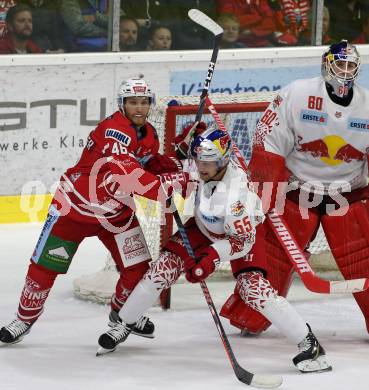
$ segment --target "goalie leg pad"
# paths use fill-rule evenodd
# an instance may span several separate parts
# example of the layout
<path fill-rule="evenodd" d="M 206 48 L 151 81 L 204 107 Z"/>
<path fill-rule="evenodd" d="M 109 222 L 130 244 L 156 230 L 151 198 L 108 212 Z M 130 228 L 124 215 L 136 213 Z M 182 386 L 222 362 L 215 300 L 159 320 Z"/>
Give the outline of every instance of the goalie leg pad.
<path fill-rule="evenodd" d="M 348 211 L 345 215 L 341 216 L 324 215 L 322 218 L 322 225 L 329 245 L 338 267 L 345 279 L 351 279 L 369 277 L 369 200 L 362 200 L 349 205 Z M 369 291 L 362 292 L 353 294 L 365 318 L 368 332 L 369 332 Z"/>
<path fill-rule="evenodd" d="M 266 251 L 267 265 L 267 277 L 271 284 L 278 292 L 282 296 L 286 296 L 292 280 L 293 267 L 285 252 L 274 233 L 269 225 L 268 221 L 264 222 L 265 228 Z M 308 214 L 308 218 L 304 219 L 299 208 L 298 204 L 286 198 L 284 217 L 288 226 L 293 233 L 297 242 L 304 251 L 314 236 L 319 226 L 319 216 L 311 210 L 303 210 Z"/>
<path fill-rule="evenodd" d="M 242 330 L 254 334 L 258 334 L 269 327 L 270 323 L 261 313 L 266 301 L 270 295 L 276 294 L 276 291 L 272 288 L 267 280 L 258 272 L 248 272 L 238 275 L 234 294 L 226 301 L 221 310 L 220 315 L 230 320 L 230 323 Z"/>
<path fill-rule="evenodd" d="M 292 281 L 293 267 L 276 237 L 269 225 L 268 221 L 264 221 L 264 230 L 259 228 L 257 241 L 261 241 L 260 235 L 265 234 L 265 247 L 266 265 L 265 263 L 266 276 L 271 285 L 277 292 L 279 296 L 286 296 Z M 231 324 L 241 329 L 246 329 L 252 333 L 259 333 L 268 328 L 271 324 L 263 315 L 244 303 L 236 291 L 226 302 L 223 306 L 221 313 L 224 317 L 230 319 Z M 284 216 L 288 225 L 294 233 L 297 241 L 302 248 L 306 248 L 317 230 L 319 226 L 319 217 L 311 211 L 307 211 L 309 218 L 303 219 L 297 204 L 287 198 Z"/>

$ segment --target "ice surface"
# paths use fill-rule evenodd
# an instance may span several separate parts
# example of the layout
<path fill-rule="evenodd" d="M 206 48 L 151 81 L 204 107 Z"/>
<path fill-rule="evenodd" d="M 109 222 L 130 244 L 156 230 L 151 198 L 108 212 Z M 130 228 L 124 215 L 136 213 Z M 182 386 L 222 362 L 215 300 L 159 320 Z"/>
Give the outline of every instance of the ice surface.
<path fill-rule="evenodd" d="M 96 239 L 87 239 L 81 246 L 74 259 L 68 275 L 59 277 L 47 303 L 45 312 L 32 331 L 21 343 L 11 346 L 0 346 L 0 390 L 7 390 L 104 390 L 182 390 L 211 390 L 240 389 L 246 387 L 235 378 L 199 286 L 186 284 L 177 285 L 173 291 L 173 309 L 166 313 L 155 307 L 149 313 L 156 326 L 156 338 L 152 340 L 132 336 L 113 353 L 100 357 L 95 357 L 98 336 L 107 329 L 108 307 L 82 301 L 74 298 L 72 291 L 72 281 L 75 277 L 93 272 L 103 267 L 106 256 L 106 249 Z M 333 366 L 331 373 L 301 375 L 294 367 L 290 359 L 296 354 L 296 346 L 289 344 L 273 326 L 259 338 L 240 338 L 236 329 L 223 322 L 238 361 L 245 369 L 259 373 L 281 374 L 285 379 L 281 389 L 292 390 L 367 390 L 369 386 L 369 339 L 363 319 L 351 296 L 334 298 L 307 292 L 299 283 L 295 283 L 289 297 L 299 311 L 309 323 L 325 348 Z M 0 225 L 1 270 L 0 275 L 0 324 L 7 324 L 14 317 L 28 262 L 41 229 L 39 224 Z M 232 282 L 220 282 L 209 285 L 218 308 L 233 288 Z"/>

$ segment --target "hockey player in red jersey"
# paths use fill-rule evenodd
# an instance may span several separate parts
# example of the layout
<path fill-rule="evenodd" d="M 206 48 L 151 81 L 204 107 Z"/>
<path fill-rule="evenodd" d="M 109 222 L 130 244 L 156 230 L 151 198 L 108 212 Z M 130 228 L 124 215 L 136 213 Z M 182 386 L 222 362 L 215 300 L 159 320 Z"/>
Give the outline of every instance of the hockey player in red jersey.
<path fill-rule="evenodd" d="M 120 274 L 111 303 L 112 315 L 120 309 L 130 293 L 149 267 L 150 255 L 141 229 L 135 215 L 132 194 L 137 194 L 156 200 L 160 198 L 164 201 L 166 196 L 173 190 L 174 183 L 181 188 L 186 184 L 185 175 L 178 171 L 178 165 L 174 159 L 158 154 L 159 142 L 155 128 L 146 120 L 154 97 L 146 82 L 141 79 L 130 79 L 121 84 L 118 95 L 118 110 L 112 115 L 101 122 L 90 134 L 79 161 L 62 175 L 45 223 L 33 254 L 21 295 L 16 319 L 0 329 L 0 341 L 8 344 L 19 342 L 30 330 L 43 311 L 45 302 L 57 276 L 67 272 L 73 257 L 83 239 L 90 236 L 97 236 L 110 252 Z M 154 325 L 147 317 L 141 317 L 133 329 L 134 333 L 147 337 L 153 337 Z"/>
<path fill-rule="evenodd" d="M 258 185 L 260 191 L 269 187 L 271 199 L 265 196 L 263 202 L 264 212 L 275 207 L 283 216 L 301 248 L 307 250 L 321 224 L 336 262 L 345 279 L 369 277 L 369 188 L 367 184 L 369 140 L 369 92 L 354 83 L 360 70 L 360 57 L 356 47 L 343 40 L 330 46 L 324 53 L 322 59 L 322 77 L 295 81 L 284 88 L 267 109 L 258 124 L 255 135 L 252 156 L 249 167 L 252 180 Z M 264 222 L 265 231 L 267 270 L 271 284 L 281 295 L 286 296 L 291 282 L 293 267 L 267 222 Z M 239 304 L 224 310 L 234 325 L 253 333 L 260 333 L 271 324 L 265 317 L 246 306 L 238 299 Z M 363 314 L 369 332 L 369 290 L 353 294 Z M 238 300 L 234 295 L 231 300 Z"/>
<path fill-rule="evenodd" d="M 324 352 L 311 330 L 285 298 L 281 297 L 272 287 L 267 279 L 263 241 L 254 243 L 264 217 L 260 200 L 256 193 L 249 189 L 249 184 L 246 173 L 231 157 L 231 141 L 228 134 L 220 130 L 212 128 L 205 130 L 203 125 L 197 129 L 197 134 L 190 143 L 185 130 L 184 135 L 177 137 L 177 149 L 183 157 L 187 157 L 187 149 L 194 161 L 190 161 L 190 167 L 194 165 L 195 172 L 199 177 L 199 185 L 196 192 L 194 215 L 185 225 L 190 242 L 197 259 L 189 256 L 185 248 L 180 234 L 176 233 L 165 246 L 156 261 L 152 262 L 150 268 L 135 288 L 119 313 L 121 323 L 99 337 L 99 354 L 115 351 L 116 346 L 127 338 L 137 320 L 157 299 L 162 291 L 175 283 L 183 271 L 188 281 L 195 283 L 204 280 L 218 268 L 220 262 L 229 261 L 236 281 L 236 289 L 243 302 L 267 316 L 292 343 L 301 347 L 293 362 L 303 372 L 323 371 L 331 369 Z M 250 257 L 249 250 L 255 248 Z"/>

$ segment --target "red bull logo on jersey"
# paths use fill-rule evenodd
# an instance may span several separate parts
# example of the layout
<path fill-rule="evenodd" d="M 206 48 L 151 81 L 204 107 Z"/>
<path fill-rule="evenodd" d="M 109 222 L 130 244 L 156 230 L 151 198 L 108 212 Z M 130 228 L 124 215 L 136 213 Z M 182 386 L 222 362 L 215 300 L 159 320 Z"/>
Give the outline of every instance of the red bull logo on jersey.
<path fill-rule="evenodd" d="M 302 142 L 303 138 L 299 136 L 298 146 L 296 150 L 300 152 L 307 153 L 314 157 L 318 158 L 327 165 L 333 166 L 342 164 L 344 162 L 349 163 L 353 161 L 361 161 L 365 159 L 365 154 L 347 142 L 342 137 L 335 135 L 330 135 L 320 139 L 315 140 L 308 142 Z"/>
<path fill-rule="evenodd" d="M 307 110 L 302 110 L 300 114 L 300 119 L 302 122 L 306 122 L 313 123 L 319 125 L 327 125 L 328 120 L 328 116 L 326 113 L 322 113 L 317 111 Z"/>
<path fill-rule="evenodd" d="M 353 118 L 349 118 L 348 122 L 348 126 L 349 130 L 362 131 L 367 132 L 365 131 L 369 131 L 369 120 L 365 119 Z"/>
<path fill-rule="evenodd" d="M 244 211 L 245 207 L 240 201 L 238 201 L 230 205 L 232 215 L 237 217 L 242 215 Z"/>

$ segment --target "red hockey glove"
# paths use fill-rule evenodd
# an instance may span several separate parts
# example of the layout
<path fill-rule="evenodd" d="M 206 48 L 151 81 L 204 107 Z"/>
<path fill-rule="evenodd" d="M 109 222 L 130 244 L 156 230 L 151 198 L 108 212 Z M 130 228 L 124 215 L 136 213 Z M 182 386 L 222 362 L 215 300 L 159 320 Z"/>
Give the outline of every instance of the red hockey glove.
<path fill-rule="evenodd" d="M 206 124 L 203 122 L 199 122 L 198 124 L 194 123 L 191 123 L 184 128 L 180 134 L 175 137 L 174 141 L 177 154 L 180 159 L 184 159 L 188 157 L 187 156 L 190 140 L 191 138 L 200 134 L 207 128 Z"/>
<path fill-rule="evenodd" d="M 177 158 L 164 155 L 157 153 L 151 157 L 145 165 L 145 170 L 151 173 L 156 175 L 164 173 L 173 172 L 178 172 L 182 168 L 180 163 Z"/>
<path fill-rule="evenodd" d="M 188 281 L 192 283 L 197 283 L 201 281 L 206 279 L 211 273 L 213 273 L 218 266 L 220 262 L 219 256 L 215 249 L 211 245 L 201 251 L 198 256 L 197 260 L 191 257 L 184 258 L 185 276 Z"/>
<path fill-rule="evenodd" d="M 175 191 L 176 192 L 180 193 L 183 198 L 188 197 L 191 193 L 197 186 L 197 181 L 193 180 L 187 172 L 180 172 L 176 173 L 165 173 L 158 175 L 160 179 L 165 193 L 167 198 L 171 197 Z"/>

